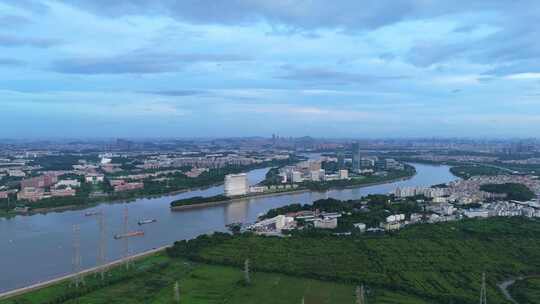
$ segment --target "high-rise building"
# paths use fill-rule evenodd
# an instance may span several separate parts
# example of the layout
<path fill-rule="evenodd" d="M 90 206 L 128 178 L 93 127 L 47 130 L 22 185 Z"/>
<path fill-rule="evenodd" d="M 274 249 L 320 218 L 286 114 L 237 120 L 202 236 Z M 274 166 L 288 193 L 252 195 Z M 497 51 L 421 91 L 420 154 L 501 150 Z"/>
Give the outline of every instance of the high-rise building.
<path fill-rule="evenodd" d="M 225 195 L 230 197 L 235 196 L 243 195 L 247 194 L 249 190 L 249 186 L 247 176 L 244 172 L 240 174 L 230 174 L 225 176 L 225 180 L 224 189 Z"/>
<path fill-rule="evenodd" d="M 341 151 L 337 153 L 337 165 L 338 169 L 342 169 L 345 168 L 345 158 L 343 152 L 341 152 Z"/>
<path fill-rule="evenodd" d="M 360 146 L 358 142 L 352 144 L 352 163 L 353 171 L 355 172 L 359 172 L 361 168 L 361 161 Z"/>

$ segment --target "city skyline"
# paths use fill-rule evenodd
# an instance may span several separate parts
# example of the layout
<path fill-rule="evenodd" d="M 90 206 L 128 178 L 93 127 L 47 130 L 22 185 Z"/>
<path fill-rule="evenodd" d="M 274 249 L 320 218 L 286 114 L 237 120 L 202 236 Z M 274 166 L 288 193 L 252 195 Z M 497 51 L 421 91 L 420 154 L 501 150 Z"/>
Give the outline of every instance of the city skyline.
<path fill-rule="evenodd" d="M 303 135 L 328 138 L 505 137 L 535 137 L 540 129 L 540 60 L 540 33 L 534 26 L 540 5 L 533 1 L 510 3 L 499 1 L 468 3 L 460 0 L 449 3 L 407 0 L 387 2 L 327 1 L 290 2 L 286 1 L 205 1 L 134 1 L 0 0 L 0 88 L 2 112 L 0 138 L 171 138 L 269 136 L 273 133 L 296 137 Z"/>

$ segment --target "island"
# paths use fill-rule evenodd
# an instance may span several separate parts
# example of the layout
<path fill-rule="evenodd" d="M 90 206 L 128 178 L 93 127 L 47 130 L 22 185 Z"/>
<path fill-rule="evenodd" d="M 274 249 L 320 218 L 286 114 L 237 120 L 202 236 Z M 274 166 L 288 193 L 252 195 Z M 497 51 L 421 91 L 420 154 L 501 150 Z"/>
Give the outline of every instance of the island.
<path fill-rule="evenodd" d="M 393 182 L 410 178 L 416 174 L 414 166 L 407 164 L 400 164 L 398 167 L 383 171 L 378 171 L 375 175 L 373 171 L 368 174 L 355 174 L 349 175 L 349 170 L 342 169 L 337 173 L 326 174 L 325 170 L 317 169 L 321 165 L 321 161 L 316 160 L 314 161 L 308 161 L 294 165 L 285 166 L 280 168 L 272 168 L 268 171 L 264 180 L 258 184 L 250 187 L 246 174 L 233 174 L 225 176 L 225 192 L 229 188 L 234 188 L 235 193 L 227 193 L 220 195 L 209 197 L 194 197 L 172 201 L 170 205 L 173 211 L 178 211 L 190 208 L 203 207 L 231 202 L 237 200 L 262 196 L 266 196 L 279 195 L 292 192 L 325 191 L 332 189 L 338 189 L 362 187 Z M 312 169 L 314 166 L 316 170 L 300 170 L 304 169 Z"/>

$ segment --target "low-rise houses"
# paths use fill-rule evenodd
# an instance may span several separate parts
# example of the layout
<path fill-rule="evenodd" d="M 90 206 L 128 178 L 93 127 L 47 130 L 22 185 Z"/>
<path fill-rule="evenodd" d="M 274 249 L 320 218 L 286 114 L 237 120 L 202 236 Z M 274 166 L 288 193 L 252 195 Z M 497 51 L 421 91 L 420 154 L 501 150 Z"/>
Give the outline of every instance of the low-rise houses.
<path fill-rule="evenodd" d="M 74 180 L 68 179 L 66 180 L 61 180 L 57 182 L 54 186 L 55 188 L 68 187 L 76 188 L 80 187 L 81 183 L 77 180 Z"/>
<path fill-rule="evenodd" d="M 335 217 L 330 217 L 328 218 L 318 218 L 313 221 L 313 224 L 315 228 L 326 229 L 333 229 L 337 228 L 338 224 L 338 219 Z"/>
<path fill-rule="evenodd" d="M 25 177 L 26 175 L 26 173 L 24 171 L 16 169 L 12 170 L 8 170 L 7 173 L 9 176 L 14 177 Z"/>
<path fill-rule="evenodd" d="M 144 183 L 142 182 L 127 182 L 123 180 L 115 180 L 111 181 L 111 186 L 113 186 L 115 192 L 119 192 L 135 190 L 144 188 Z"/>
<path fill-rule="evenodd" d="M 45 193 L 43 188 L 27 187 L 26 187 L 17 193 L 17 200 L 26 200 L 28 201 L 35 202 L 44 198 L 45 198 Z"/>
<path fill-rule="evenodd" d="M 90 173 L 85 175 L 85 181 L 88 183 L 96 184 L 104 181 L 105 176 L 102 174 L 94 173 Z"/>
<path fill-rule="evenodd" d="M 50 192 L 52 197 L 64 197 L 75 196 L 76 194 L 76 190 L 71 188 L 72 187 L 66 187 L 68 188 L 55 189 L 51 189 L 51 191 Z"/>
<path fill-rule="evenodd" d="M 364 223 L 355 223 L 354 222 L 353 227 L 357 229 L 361 232 L 365 232 L 367 228 L 366 224 Z"/>

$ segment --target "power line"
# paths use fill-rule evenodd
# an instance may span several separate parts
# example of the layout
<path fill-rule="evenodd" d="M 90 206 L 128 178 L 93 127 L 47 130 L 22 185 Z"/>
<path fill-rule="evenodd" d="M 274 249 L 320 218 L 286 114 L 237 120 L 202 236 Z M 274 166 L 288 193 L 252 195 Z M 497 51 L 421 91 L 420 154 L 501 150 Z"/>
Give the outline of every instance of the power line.
<path fill-rule="evenodd" d="M 130 265 L 129 252 L 129 247 L 128 226 L 128 219 L 129 215 L 128 212 L 128 208 L 126 205 L 124 211 L 123 223 L 123 227 L 124 239 L 123 237 L 124 244 L 123 242 L 124 250 L 124 256 L 125 260 L 126 270 L 129 270 Z"/>
<path fill-rule="evenodd" d="M 105 268 L 106 262 L 106 236 L 105 223 L 104 214 L 101 210 L 98 216 L 99 232 L 99 236 L 98 259 L 98 266 L 100 266 L 100 272 L 101 280 L 103 281 L 105 277 L 106 267 Z"/>
<path fill-rule="evenodd" d="M 75 275 L 73 278 L 73 283 L 76 288 L 78 288 L 82 283 L 83 285 L 83 280 L 81 272 L 81 265 L 80 242 L 80 226 L 78 225 L 73 225 L 73 259 L 72 264 L 73 268 L 73 272 Z"/>

